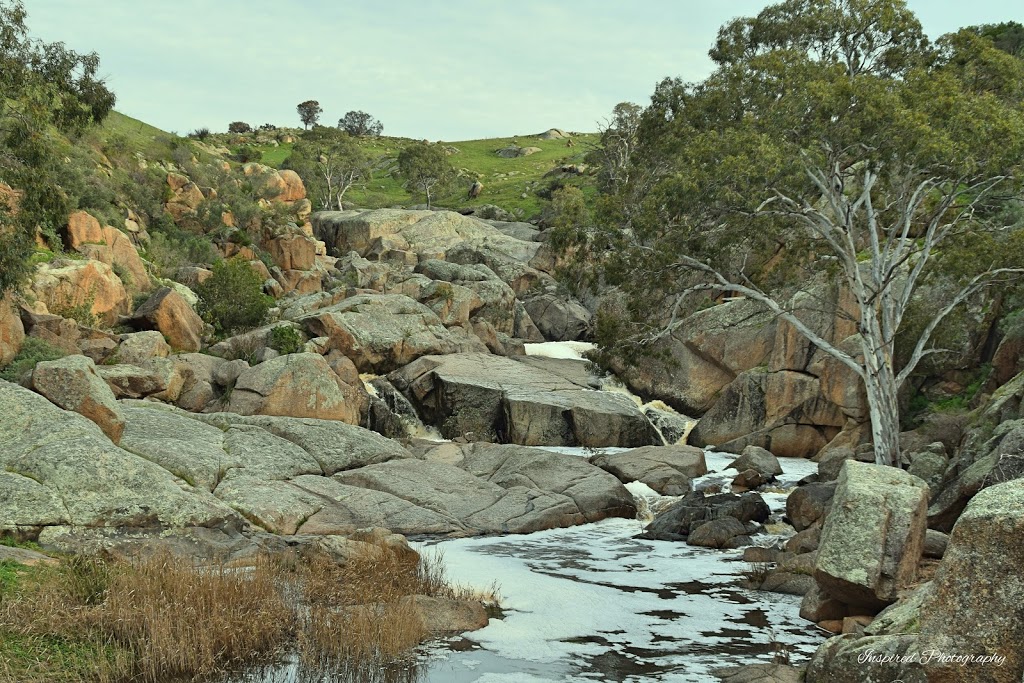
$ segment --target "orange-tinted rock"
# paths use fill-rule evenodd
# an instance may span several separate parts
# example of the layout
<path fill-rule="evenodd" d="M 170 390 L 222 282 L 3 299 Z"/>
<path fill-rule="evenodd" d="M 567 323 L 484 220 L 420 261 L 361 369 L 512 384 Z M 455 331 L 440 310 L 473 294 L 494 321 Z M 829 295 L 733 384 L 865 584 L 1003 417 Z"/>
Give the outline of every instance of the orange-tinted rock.
<path fill-rule="evenodd" d="M 275 198 L 279 201 L 292 202 L 302 200 L 306 198 L 306 190 L 300 176 L 294 170 L 282 170 L 277 173 L 282 180 L 284 185 L 284 192 Z"/>
<path fill-rule="evenodd" d="M 105 244 L 102 227 L 96 218 L 84 211 L 76 211 L 69 216 L 66 230 L 68 247 L 73 250 L 79 250 L 84 244 Z"/>
<path fill-rule="evenodd" d="M 62 265 L 42 264 L 38 267 L 31 286 L 37 298 L 43 301 L 51 312 L 60 315 L 83 306 L 88 306 L 88 311 L 103 323 L 109 325 L 117 323 L 119 316 L 127 314 L 130 310 L 131 300 L 122 282 L 109 265 L 95 260 L 71 261 Z"/>
<path fill-rule="evenodd" d="M 265 246 L 277 266 L 284 270 L 310 270 L 315 265 L 316 248 L 315 241 L 301 235 L 290 234 L 281 236 L 268 241 Z"/>
<path fill-rule="evenodd" d="M 4 366 L 14 358 L 20 349 L 25 336 L 23 325 L 19 314 L 9 297 L 0 298 L 0 366 Z"/>
<path fill-rule="evenodd" d="M 156 291 L 135 313 L 130 322 L 138 330 L 157 330 L 165 336 L 172 348 L 182 351 L 195 352 L 200 349 L 203 324 L 202 320 L 179 294 L 169 287 L 163 287 Z"/>

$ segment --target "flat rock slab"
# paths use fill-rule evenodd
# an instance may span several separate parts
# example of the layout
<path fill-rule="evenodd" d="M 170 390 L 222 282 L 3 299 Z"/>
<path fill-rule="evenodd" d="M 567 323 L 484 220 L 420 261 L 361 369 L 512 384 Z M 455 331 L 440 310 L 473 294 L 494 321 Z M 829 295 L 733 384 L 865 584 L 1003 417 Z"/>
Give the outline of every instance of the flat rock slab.
<path fill-rule="evenodd" d="M 537 489 L 567 496 L 573 500 L 589 523 L 612 516 L 632 518 L 637 514 L 633 497 L 618 479 L 580 457 L 516 445 L 473 444 L 470 451 L 458 465 L 475 476 L 506 488 L 518 486 Z"/>
<path fill-rule="evenodd" d="M 692 490 L 692 479 L 707 474 L 704 452 L 700 449 L 693 446 L 649 446 L 613 454 L 602 454 L 590 458 L 591 463 L 611 473 L 624 483 L 640 481 L 662 495 L 675 496 L 684 495 Z"/>
<path fill-rule="evenodd" d="M 448 438 L 463 436 L 473 441 L 488 441 L 532 446 L 549 445 L 604 447 L 609 446 L 632 447 L 661 443 L 660 436 L 636 404 L 625 395 L 587 389 L 563 373 L 550 371 L 536 361 L 522 362 L 516 359 L 484 354 L 471 353 L 423 357 L 389 376 L 392 383 L 405 394 L 428 423 L 434 425 Z"/>
<path fill-rule="evenodd" d="M 42 397 L 19 386 L 0 380 L 0 469 L 13 476 L 0 480 L 0 496 L 6 528 L 50 526 L 59 520 L 71 525 L 103 527 L 168 528 L 190 526 L 216 528 L 240 528 L 244 522 L 232 509 L 217 500 L 207 491 L 184 486 L 167 470 L 112 443 L 94 423 L 76 413 L 61 410 Z"/>
<path fill-rule="evenodd" d="M 507 488 L 483 480 L 458 467 L 444 463 L 415 460 L 397 460 L 339 473 L 335 478 L 345 484 L 386 492 L 444 516 L 456 517 L 467 529 L 482 533 L 523 533 L 584 523 L 587 519 L 573 500 L 567 496 L 519 486 Z"/>

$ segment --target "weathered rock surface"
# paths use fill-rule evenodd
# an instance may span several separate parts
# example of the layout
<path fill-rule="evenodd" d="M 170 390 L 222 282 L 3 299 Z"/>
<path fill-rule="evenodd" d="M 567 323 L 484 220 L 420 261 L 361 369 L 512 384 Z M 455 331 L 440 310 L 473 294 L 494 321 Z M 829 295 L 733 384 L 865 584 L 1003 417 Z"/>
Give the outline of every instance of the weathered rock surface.
<path fill-rule="evenodd" d="M 455 517 L 466 529 L 482 533 L 522 533 L 583 523 L 587 519 L 575 502 L 567 496 L 519 486 L 507 488 L 479 479 L 463 469 L 443 463 L 414 460 L 396 460 L 340 473 L 334 477 L 342 483 L 386 492 L 444 516 Z"/>
<path fill-rule="evenodd" d="M 970 680 L 1015 683 L 1024 676 L 1024 654 L 1018 646 L 1024 634 L 1024 586 L 1018 568 L 1024 559 L 1018 539 L 1024 528 L 1024 480 L 1017 479 L 985 489 L 972 498 L 950 537 L 946 555 L 933 579 L 884 611 L 865 630 L 865 637 L 844 636 L 827 640 L 814 655 L 807 670 L 807 683 L 831 681 L 890 680 L 948 683 Z M 889 661 L 868 658 L 865 654 L 909 656 Z"/>
<path fill-rule="evenodd" d="M 111 226 L 102 226 L 94 217 L 83 211 L 78 211 L 70 215 L 66 229 L 67 240 L 69 248 L 91 259 L 104 263 L 117 269 L 125 286 L 135 291 L 148 291 L 150 287 L 149 277 L 144 264 L 130 238 L 124 233 Z"/>
<path fill-rule="evenodd" d="M 661 443 L 657 432 L 636 405 L 625 396 L 590 390 L 556 372 L 546 369 L 540 359 L 524 361 L 485 354 L 458 354 L 443 356 L 425 356 L 389 376 L 390 381 L 410 399 L 427 423 L 439 428 L 446 437 L 468 436 L 471 440 L 504 442 L 525 445 L 581 445 L 594 447 L 613 446 L 632 447 Z"/>
<path fill-rule="evenodd" d="M 577 301 L 555 294 L 544 294 L 530 298 L 525 303 L 526 310 L 546 340 L 557 341 L 569 341 L 583 339 L 589 335 L 591 322 L 591 313 Z"/>
<path fill-rule="evenodd" d="M 808 529 L 825 518 L 834 497 L 836 486 L 836 482 L 816 482 L 797 487 L 787 496 L 786 505 L 786 516 L 797 532 Z"/>
<path fill-rule="evenodd" d="M 196 352 L 201 348 L 203 321 L 180 295 L 169 287 L 162 287 L 154 292 L 146 302 L 136 310 L 129 323 L 138 330 L 158 330 L 167 340 L 171 347 L 179 351 Z"/>
<path fill-rule="evenodd" d="M 781 456 L 812 457 L 838 433 L 847 420 L 839 408 L 822 396 L 819 380 L 808 374 L 785 370 L 772 372 L 764 369 L 745 371 L 725 388 L 713 407 L 702 417 L 690 434 L 690 443 L 699 446 L 712 445 L 720 449 L 734 452 L 749 445 L 759 446 Z"/>
<path fill-rule="evenodd" d="M 153 358 L 165 358 L 170 355 L 171 349 L 159 331 L 144 331 L 121 335 L 114 357 L 121 363 L 138 365 Z"/>
<path fill-rule="evenodd" d="M 10 362 L 18 353 L 25 337 L 24 327 L 19 312 L 9 297 L 0 297 L 0 367 L 4 366 Z"/>
<path fill-rule="evenodd" d="M 95 423 L 112 442 L 119 443 L 125 427 L 124 416 L 113 393 L 104 380 L 97 372 L 94 362 L 86 356 L 73 355 L 54 361 L 38 362 L 32 374 L 33 389 L 61 408 L 78 413 Z"/>
<path fill-rule="evenodd" d="M 830 595 L 843 602 L 875 611 L 897 599 L 898 593 L 916 580 L 918 563 L 922 555 L 925 535 L 928 488 L 923 481 L 896 468 L 847 461 L 840 474 L 830 511 L 824 523 L 814 573 L 817 584 Z"/>
<path fill-rule="evenodd" d="M 750 540 L 747 527 L 740 521 L 732 517 L 724 517 L 708 521 L 698 526 L 688 535 L 687 544 L 692 545 L 713 548 L 734 548 L 749 544 Z"/>
<path fill-rule="evenodd" d="M 351 424 L 363 424 L 368 409 L 369 398 L 363 385 L 348 385 L 331 368 L 323 356 L 313 353 L 298 353 L 278 357 L 242 371 L 235 381 L 227 406 L 227 411 L 245 415 L 274 415 L 299 418 L 303 417 L 342 421 Z"/>
<path fill-rule="evenodd" d="M 745 448 L 740 456 L 726 467 L 740 472 L 751 469 L 762 475 L 773 477 L 782 474 L 782 469 L 777 459 L 771 452 L 757 446 L 750 445 Z"/>
<path fill-rule="evenodd" d="M 48 310 L 54 313 L 68 313 L 74 310 L 82 310 L 107 325 L 117 324 L 119 316 L 125 315 L 130 311 L 131 300 L 122 281 L 108 264 L 90 259 L 71 261 L 56 261 L 50 264 L 39 264 L 32 280 L 31 290 L 35 297 L 45 303 Z"/>
<path fill-rule="evenodd" d="M 44 398 L 15 385 L 0 380 L 0 444 L 0 467 L 9 476 L 0 481 L 3 516 L 8 527 L 38 528 L 56 524 L 98 527 L 161 529 L 175 527 L 241 528 L 243 521 L 234 511 L 205 492 L 181 486 L 170 473 L 157 465 L 114 445 L 93 422 L 75 413 L 59 409 Z"/>
<path fill-rule="evenodd" d="M 692 491 L 692 479 L 707 473 L 704 452 L 700 449 L 689 446 L 649 446 L 613 454 L 603 454 L 591 457 L 591 463 L 611 473 L 624 483 L 640 481 L 662 495 L 671 496 L 680 496 Z"/>
<path fill-rule="evenodd" d="M 760 495 L 753 493 L 733 494 L 729 493 L 706 496 L 700 492 L 693 492 L 660 514 L 646 527 L 643 537 L 655 540 L 684 540 L 703 524 L 715 519 L 731 517 L 741 522 L 764 522 L 769 518 L 770 510 Z"/>
<path fill-rule="evenodd" d="M 589 523 L 612 516 L 631 518 L 636 517 L 636 507 L 633 497 L 614 476 L 576 456 L 514 445 L 473 444 L 458 465 L 475 476 L 506 488 L 521 486 L 564 495 L 572 499 Z"/>
<path fill-rule="evenodd" d="M 299 320 L 313 336 L 330 338 L 330 347 L 337 350 L 352 360 L 361 372 L 381 374 L 389 372 L 409 363 L 422 356 L 433 354 L 450 354 L 471 351 L 482 352 L 487 350 L 486 346 L 476 337 L 459 328 L 446 329 L 437 315 L 429 308 L 404 295 L 390 294 L 386 295 L 357 295 L 325 308 Z"/>

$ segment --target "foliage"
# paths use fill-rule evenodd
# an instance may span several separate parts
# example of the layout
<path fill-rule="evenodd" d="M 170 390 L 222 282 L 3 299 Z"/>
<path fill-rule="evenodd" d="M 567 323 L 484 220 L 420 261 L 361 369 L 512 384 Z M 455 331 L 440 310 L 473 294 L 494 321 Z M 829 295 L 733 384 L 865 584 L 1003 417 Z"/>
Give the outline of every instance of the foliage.
<path fill-rule="evenodd" d="M 444 146 L 418 143 L 404 148 L 398 157 L 399 172 L 411 188 L 424 193 L 428 207 L 430 207 L 432 195 L 443 193 L 455 179 L 456 173 L 448 159 Z"/>
<path fill-rule="evenodd" d="M 588 153 L 586 161 L 599 167 L 598 184 L 602 191 L 612 193 L 628 182 L 632 156 L 638 144 L 638 135 L 642 111 L 640 106 L 630 102 L 621 102 L 614 107 L 610 119 L 603 127 L 600 133 L 600 144 Z"/>
<path fill-rule="evenodd" d="M 284 167 L 294 170 L 301 176 L 312 201 L 320 208 L 341 210 L 343 197 L 349 189 L 368 180 L 372 173 L 372 163 L 364 148 L 348 133 L 332 128 L 316 126 L 311 130 L 306 132 L 295 146 Z"/>
<path fill-rule="evenodd" d="M 1024 151 L 1024 114 L 1021 109 L 1024 65 L 967 30 L 944 38 L 933 47 L 902 0 L 866 3 L 841 0 L 788 0 L 723 26 L 710 53 L 718 69 L 703 82 L 691 84 L 668 78 L 657 87 L 637 126 L 637 141 L 621 183 L 605 183 L 596 228 L 571 231 L 563 242 L 584 262 L 595 263 L 590 282 L 620 287 L 628 302 L 627 337 L 638 347 L 650 346 L 680 324 L 700 295 L 731 293 L 749 297 L 779 315 L 866 381 L 877 459 L 892 461 L 898 428 L 896 391 L 930 349 L 931 334 L 956 306 L 984 287 L 1009 278 L 1024 252 L 1024 235 L 988 220 L 1016 188 L 1013 180 Z M 854 299 L 863 361 L 832 346 L 787 311 L 782 286 L 817 276 L 839 278 Z M 951 292 L 913 341 L 905 367 L 895 367 L 893 344 L 915 287 L 926 283 Z"/>
<path fill-rule="evenodd" d="M 383 124 L 364 111 L 351 111 L 338 121 L 337 127 L 354 137 L 377 137 L 381 135 L 383 131 Z"/>
<path fill-rule="evenodd" d="M 319 103 L 315 100 L 308 100 L 298 104 L 296 108 L 300 118 L 305 128 L 316 125 L 323 110 Z"/>
<path fill-rule="evenodd" d="M 1008 21 L 997 24 L 991 24 L 969 27 L 970 30 L 983 37 L 989 38 L 997 49 L 1020 58 L 1024 58 L 1024 25 L 1015 21 Z"/>
<path fill-rule="evenodd" d="M 46 43 L 29 37 L 25 21 L 27 14 L 20 0 L 0 1 L 0 165 L 0 180 L 21 192 L 15 201 L 8 192 L 0 192 L 0 232 L 4 239 L 4 249 L 0 250 L 0 294 L 20 285 L 29 272 L 27 262 L 33 252 L 36 229 L 53 238 L 74 205 L 59 180 L 63 171 L 54 131 L 78 135 L 91 125 L 103 120 L 112 109 L 116 98 L 98 75 L 99 59 L 95 53 L 82 55 L 68 49 L 61 43 Z"/>
<path fill-rule="evenodd" d="M 303 341 L 302 337 L 298 331 L 290 325 L 278 325 L 271 330 L 269 340 L 269 346 L 276 351 L 283 355 L 298 353 L 302 351 L 303 347 Z"/>
<path fill-rule="evenodd" d="M 228 124 L 228 133 L 243 134 L 252 132 L 253 130 L 251 125 L 243 121 L 236 121 Z"/>
<path fill-rule="evenodd" d="M 273 300 L 262 292 L 262 280 L 245 259 L 235 258 L 216 262 L 212 268 L 213 274 L 196 288 L 199 299 L 198 311 L 205 321 L 213 325 L 218 334 L 229 334 L 263 324 Z"/>
<path fill-rule="evenodd" d="M 188 135 L 189 138 L 196 139 L 202 141 L 204 141 L 210 137 L 211 133 L 210 129 L 207 127 L 202 127 L 192 131 Z"/>
<path fill-rule="evenodd" d="M 13 360 L 0 370 L 0 379 L 12 382 L 17 382 L 34 368 L 39 362 L 57 360 L 68 354 L 64 351 L 39 338 L 30 336 L 25 338 L 21 348 Z"/>
<path fill-rule="evenodd" d="M 240 163 L 259 162 L 262 157 L 262 152 L 258 147 L 251 145 L 244 145 L 237 148 L 233 155 L 234 160 Z"/>

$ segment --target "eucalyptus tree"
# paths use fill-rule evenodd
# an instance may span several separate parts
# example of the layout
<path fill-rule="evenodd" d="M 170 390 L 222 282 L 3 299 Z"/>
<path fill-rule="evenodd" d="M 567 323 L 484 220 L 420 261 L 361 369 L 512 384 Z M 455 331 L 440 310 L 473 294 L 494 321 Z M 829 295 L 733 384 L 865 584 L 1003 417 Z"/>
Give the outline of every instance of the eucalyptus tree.
<path fill-rule="evenodd" d="M 941 351 L 932 344 L 936 331 L 953 311 L 981 289 L 1020 274 L 1022 230 L 993 223 L 994 208 L 1014 190 L 1024 152 L 1021 63 L 972 31 L 962 31 L 931 45 L 903 0 L 788 0 L 722 26 L 710 55 L 718 67 L 704 82 L 688 84 L 670 78 L 659 85 L 641 119 L 627 184 L 600 202 L 602 220 L 594 227 L 576 226 L 557 235 L 556 244 L 571 245 L 579 258 L 591 259 L 600 280 L 631 294 L 633 319 L 620 327 L 641 347 L 665 336 L 678 326 L 697 292 L 727 293 L 752 299 L 790 323 L 816 346 L 852 370 L 864 382 L 877 463 L 899 464 L 898 392 L 924 357 Z M 855 302 L 856 351 L 830 343 L 799 318 L 778 293 L 780 282 L 794 282 L 796 273 L 835 275 Z M 897 336 L 905 326 L 914 293 L 923 282 L 943 283 L 947 295 L 937 302 L 901 365 L 895 352 Z"/>
<path fill-rule="evenodd" d="M 323 209 L 343 210 L 343 198 L 347 191 L 371 178 L 372 161 L 357 140 L 344 131 L 328 127 L 316 126 L 303 134 L 284 166 L 296 171 L 303 179 L 315 202 Z"/>

